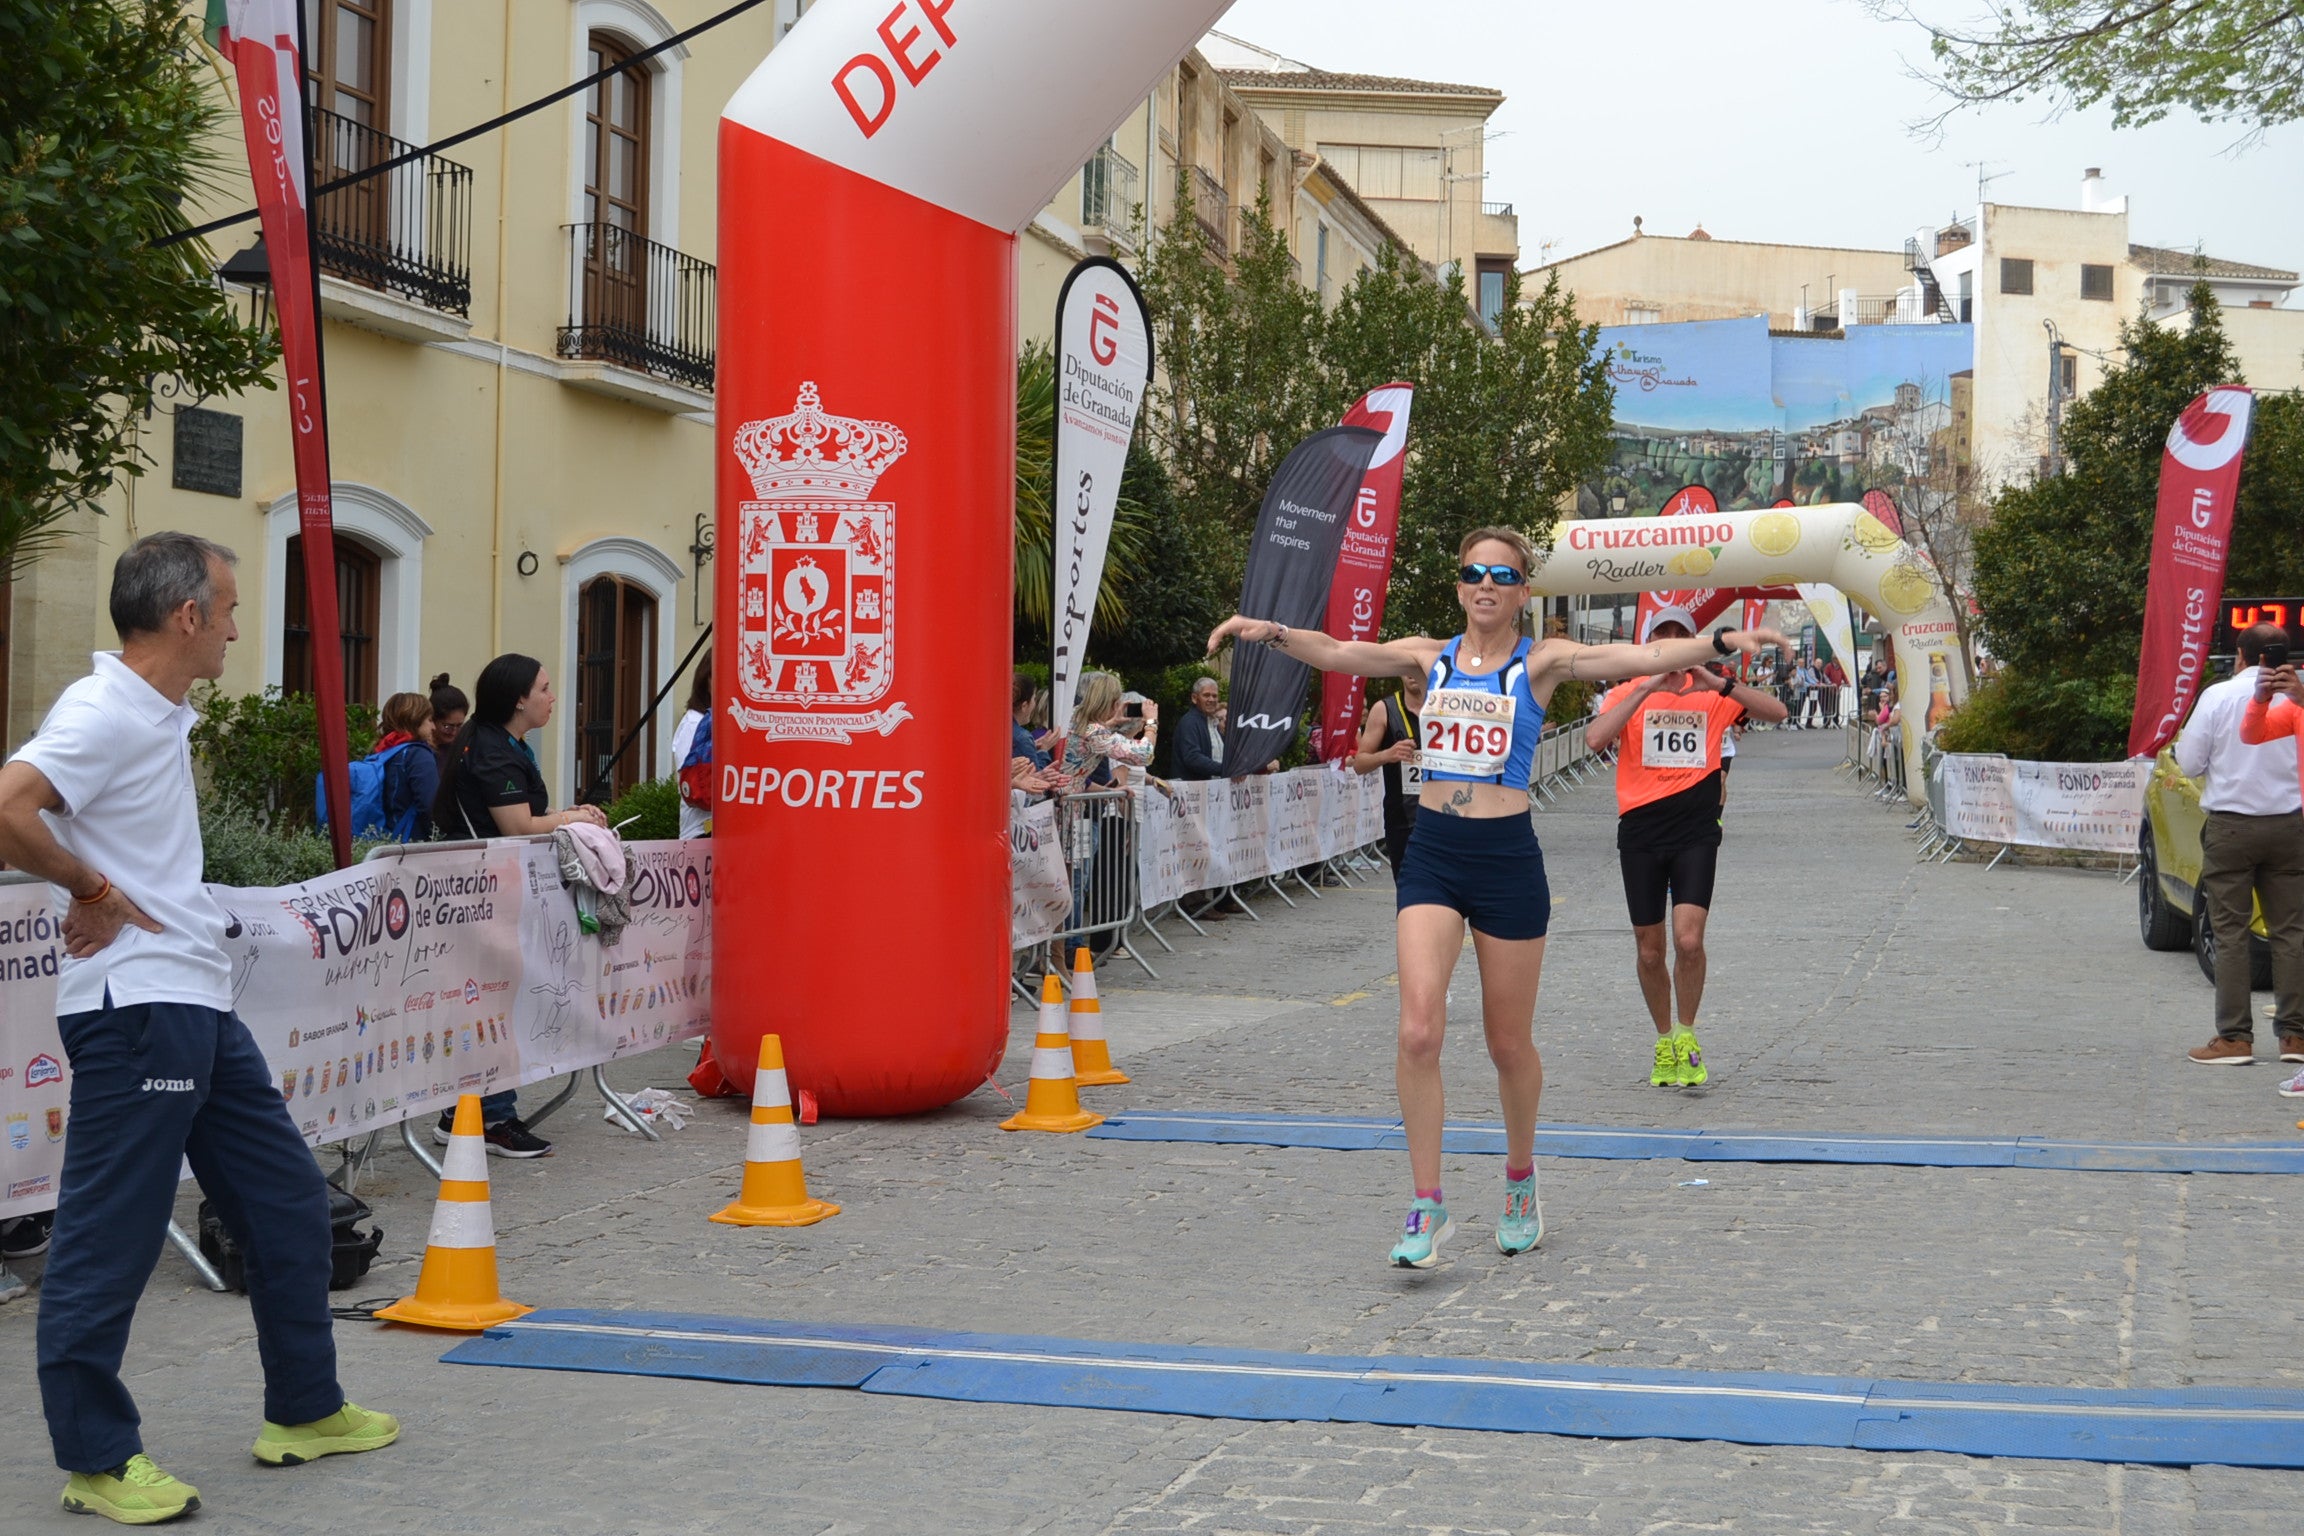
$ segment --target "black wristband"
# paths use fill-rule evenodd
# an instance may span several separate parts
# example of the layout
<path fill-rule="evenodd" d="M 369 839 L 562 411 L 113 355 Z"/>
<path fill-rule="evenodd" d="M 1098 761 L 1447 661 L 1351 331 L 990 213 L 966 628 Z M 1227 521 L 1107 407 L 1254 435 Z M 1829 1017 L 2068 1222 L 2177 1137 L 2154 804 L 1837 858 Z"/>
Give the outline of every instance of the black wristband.
<path fill-rule="evenodd" d="M 1716 653 L 1723 656 L 1728 655 L 1733 648 L 1726 643 L 1725 636 L 1732 632 L 1732 626 L 1722 626 L 1713 631 L 1712 640 Z"/>

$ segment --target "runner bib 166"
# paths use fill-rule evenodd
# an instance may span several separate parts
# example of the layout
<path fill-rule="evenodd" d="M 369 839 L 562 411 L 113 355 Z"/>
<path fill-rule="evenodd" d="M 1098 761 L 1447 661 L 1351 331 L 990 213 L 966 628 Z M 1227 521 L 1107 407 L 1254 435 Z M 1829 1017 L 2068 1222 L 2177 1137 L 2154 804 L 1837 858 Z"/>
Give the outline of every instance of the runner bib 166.
<path fill-rule="evenodd" d="M 1470 778 L 1493 778 L 1502 774 L 1511 753 L 1517 701 L 1513 694 L 1441 688 L 1428 695 L 1421 714 L 1420 766 L 1424 774 L 1450 774 Z"/>
<path fill-rule="evenodd" d="M 1649 769 L 1702 769 L 1710 766 L 1708 735 L 1709 718 L 1706 712 L 1649 708 L 1643 713 L 1641 731 L 1641 763 Z"/>

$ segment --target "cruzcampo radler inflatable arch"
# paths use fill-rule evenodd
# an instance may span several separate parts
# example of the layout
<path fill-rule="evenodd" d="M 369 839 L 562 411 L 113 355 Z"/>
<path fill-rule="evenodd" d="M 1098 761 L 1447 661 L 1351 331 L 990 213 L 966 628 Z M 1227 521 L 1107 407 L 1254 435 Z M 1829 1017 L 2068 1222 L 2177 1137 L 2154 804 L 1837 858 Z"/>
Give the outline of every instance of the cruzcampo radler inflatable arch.
<path fill-rule="evenodd" d="M 1923 804 L 1926 790 L 1921 750 L 1928 704 L 1938 690 L 1954 705 L 1965 698 L 1966 684 L 1952 610 L 1931 560 L 1859 504 L 1836 503 L 1752 511 L 1563 522 L 1532 585 L 1547 597 L 1688 588 L 1773 588 L 1820 582 L 1837 588 L 1873 616 L 1892 639 L 1903 707 L 1902 728 L 1908 796 Z"/>
<path fill-rule="evenodd" d="M 835 1115 L 897 1114 L 935 1107 L 975 1090 L 1000 1062 L 1007 1033 L 1009 911 L 1007 679 L 1011 670 L 1016 234 L 1223 11 L 1227 0 L 820 0 L 733 97 L 721 121 L 715 671 L 714 1052 L 728 1078 L 748 1092 L 763 1032 L 781 1034 L 790 1082 Z"/>

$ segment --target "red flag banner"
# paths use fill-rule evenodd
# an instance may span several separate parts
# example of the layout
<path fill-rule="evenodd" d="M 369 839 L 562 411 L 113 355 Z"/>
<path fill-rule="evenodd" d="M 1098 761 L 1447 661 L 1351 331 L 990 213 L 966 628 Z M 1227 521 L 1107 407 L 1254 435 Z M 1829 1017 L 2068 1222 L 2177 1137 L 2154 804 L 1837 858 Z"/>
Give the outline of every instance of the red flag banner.
<path fill-rule="evenodd" d="M 309 159 L 299 43 L 300 21 L 296 0 L 225 0 L 217 47 L 234 65 L 252 179 L 269 263 L 290 407 L 314 693 L 331 838 L 339 868 L 349 863 L 351 850 L 342 661 L 334 554 L 330 471 L 322 383 L 317 295 L 307 210 Z"/>
<path fill-rule="evenodd" d="M 2244 387 L 2218 386 L 2195 398 L 2172 426 L 2165 447 L 2156 510 L 2136 698 L 2128 745 L 2129 756 L 2152 756 L 2177 733 L 2197 696 L 2221 600 L 2236 493 L 2252 410 L 2253 393 Z"/>
<path fill-rule="evenodd" d="M 1409 423 L 1414 385 L 1396 382 L 1368 391 L 1343 417 L 1343 425 L 1367 427 L 1385 434 L 1358 492 L 1332 583 L 1324 628 L 1333 637 L 1349 641 L 1375 639 L 1380 632 L 1395 549 L 1404 469 L 1404 445 Z M 1322 721 L 1312 740 L 1314 756 L 1325 761 L 1351 756 L 1364 715 L 1365 685 L 1360 677 L 1328 672 L 1323 680 Z"/>
<path fill-rule="evenodd" d="M 1722 599 L 1715 588 L 1699 588 L 1643 592 L 1638 599 L 1633 637 L 1634 644 L 1644 641 L 1652 616 L 1662 608 L 1688 609 L 1700 631 L 1706 621 L 1724 610 L 1731 599 Z M 1658 516 L 1710 516 L 1719 510 L 1715 494 L 1702 485 L 1689 485 L 1674 493 L 1659 511 Z M 1698 546 L 1673 557 L 1667 573 L 1699 576 L 1710 570 L 1714 551 Z"/>

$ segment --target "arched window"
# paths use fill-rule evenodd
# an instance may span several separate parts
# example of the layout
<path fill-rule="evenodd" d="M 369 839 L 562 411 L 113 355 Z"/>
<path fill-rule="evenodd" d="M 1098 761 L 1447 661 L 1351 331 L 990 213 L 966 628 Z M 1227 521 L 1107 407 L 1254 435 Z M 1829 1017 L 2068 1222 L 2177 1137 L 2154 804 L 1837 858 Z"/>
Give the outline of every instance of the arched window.
<path fill-rule="evenodd" d="M 378 638 L 382 600 L 382 557 L 356 540 L 338 531 L 334 539 L 338 611 L 345 702 L 370 705 L 378 704 Z M 285 552 L 281 686 L 285 693 L 310 693 L 314 685 L 314 660 L 301 534 L 288 537 Z"/>
<path fill-rule="evenodd" d="M 610 758 L 648 708 L 657 673 L 658 603 L 653 592 L 633 581 L 610 573 L 586 582 L 579 591 L 575 712 L 576 762 L 579 782 L 570 791 L 578 796 L 592 789 L 602 801 L 619 796 L 653 774 L 656 757 L 656 727 L 654 721 L 610 769 Z"/>

